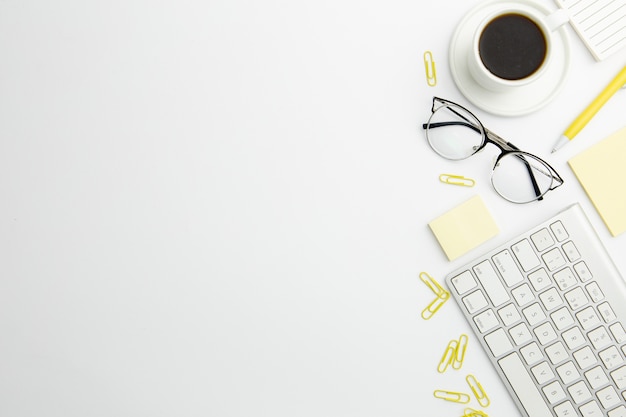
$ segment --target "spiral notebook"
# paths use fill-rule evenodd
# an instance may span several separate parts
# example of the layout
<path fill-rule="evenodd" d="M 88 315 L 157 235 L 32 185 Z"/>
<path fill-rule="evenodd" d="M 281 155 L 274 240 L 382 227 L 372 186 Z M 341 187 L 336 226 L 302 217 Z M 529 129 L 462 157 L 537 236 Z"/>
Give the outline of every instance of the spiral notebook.
<path fill-rule="evenodd" d="M 557 5 L 568 13 L 571 25 L 598 62 L 617 52 L 626 46 L 626 0 L 554 0 Z"/>
<path fill-rule="evenodd" d="M 612 235 L 616 236 L 626 231 L 626 188 L 625 184 L 626 168 L 626 126 L 618 131 L 570 159 L 568 163 Z"/>

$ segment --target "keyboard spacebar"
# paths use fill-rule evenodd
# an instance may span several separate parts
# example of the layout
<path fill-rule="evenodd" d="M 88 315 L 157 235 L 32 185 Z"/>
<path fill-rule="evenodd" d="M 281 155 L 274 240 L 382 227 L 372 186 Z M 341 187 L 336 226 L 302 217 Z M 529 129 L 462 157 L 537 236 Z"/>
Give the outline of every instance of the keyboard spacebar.
<path fill-rule="evenodd" d="M 517 353 L 514 352 L 509 355 L 499 360 L 498 363 L 523 406 L 528 416 L 533 417 L 551 417 L 553 416 L 545 401 Z"/>

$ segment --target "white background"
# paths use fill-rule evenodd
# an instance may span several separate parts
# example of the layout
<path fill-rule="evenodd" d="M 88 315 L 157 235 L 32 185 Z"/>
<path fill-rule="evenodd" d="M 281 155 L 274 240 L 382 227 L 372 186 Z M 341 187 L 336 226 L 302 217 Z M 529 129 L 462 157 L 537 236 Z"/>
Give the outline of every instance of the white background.
<path fill-rule="evenodd" d="M 65 1 L 1 0 L 0 13 L 0 415 L 5 416 L 429 416 L 462 415 L 463 406 L 433 399 L 433 389 L 467 390 L 464 376 L 474 372 L 493 400 L 487 412 L 495 417 L 519 415 L 472 334 L 464 369 L 440 375 L 435 369 L 447 342 L 470 330 L 452 301 L 427 322 L 419 314 L 433 296 L 417 277 L 422 270 L 441 280 L 450 270 L 579 200 L 621 272 L 626 272 L 626 236 L 611 237 L 565 161 L 625 125 L 626 92 L 619 91 L 574 141 L 552 156 L 550 148 L 568 124 L 625 64 L 626 50 L 597 63 L 569 27 L 573 63 L 564 90 L 542 110 L 523 117 L 501 117 L 480 111 L 463 98 L 448 72 L 447 46 L 456 24 L 477 1 L 245 1 L 153 0 Z M 565 177 L 565 185 L 537 204 L 514 205 L 499 198 L 488 183 L 494 147 L 465 162 L 447 162 L 430 151 L 419 125 L 428 119 L 433 94 L 459 102 L 475 110 L 486 126 L 525 150 L 546 158 Z M 495 239 L 451 263 L 447 260 L 426 223 L 477 193 L 483 198 L 501 230 Z M 475 178 L 479 184 L 470 189 L 441 184 L 436 177 L 446 171 Z M 426 85 L 422 55 L 428 49 L 434 53 L 440 83 L 433 88 Z"/>

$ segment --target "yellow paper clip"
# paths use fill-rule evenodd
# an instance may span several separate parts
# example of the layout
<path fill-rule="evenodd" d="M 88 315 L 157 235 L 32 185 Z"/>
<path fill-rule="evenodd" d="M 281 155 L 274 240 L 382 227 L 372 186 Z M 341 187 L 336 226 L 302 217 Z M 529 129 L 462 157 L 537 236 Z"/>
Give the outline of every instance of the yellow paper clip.
<path fill-rule="evenodd" d="M 448 291 L 431 276 L 425 272 L 421 272 L 419 275 L 420 279 L 440 298 L 448 298 L 450 294 Z"/>
<path fill-rule="evenodd" d="M 472 391 L 479 403 L 482 407 L 486 407 L 490 405 L 490 401 L 482 386 L 475 377 L 474 375 L 470 374 L 466 376 L 466 380 Z"/>
<path fill-rule="evenodd" d="M 451 365 L 453 363 L 456 355 L 458 344 L 458 340 L 451 340 L 446 347 L 446 348 L 437 368 L 438 373 L 444 373 L 450 364 Z"/>
<path fill-rule="evenodd" d="M 458 175 L 448 174 L 443 174 L 439 175 L 439 180 L 444 183 L 453 185 L 469 187 L 473 187 L 475 184 L 475 180 Z"/>
<path fill-rule="evenodd" d="M 485 412 L 467 407 L 464 411 L 464 415 L 461 417 L 488 417 L 488 416 Z"/>
<path fill-rule="evenodd" d="M 470 399 L 469 395 L 464 393 L 450 391 L 440 390 L 435 390 L 433 395 L 437 398 L 452 402 L 458 403 L 462 403 L 464 404 L 469 403 Z"/>
<path fill-rule="evenodd" d="M 450 340 L 438 365 L 437 369 L 439 373 L 444 373 L 450 365 L 453 369 L 458 370 L 462 367 L 468 343 L 468 336 L 465 334 L 461 334 L 458 340 L 456 339 Z"/>
<path fill-rule="evenodd" d="M 431 51 L 425 51 L 424 54 L 424 60 L 425 68 L 427 83 L 430 87 L 437 85 L 436 66 Z"/>
<path fill-rule="evenodd" d="M 423 310 L 421 314 L 423 319 L 427 320 L 431 318 L 441 307 L 450 297 L 450 293 L 440 284 L 431 276 L 425 272 L 421 272 L 419 275 L 420 279 L 427 285 L 436 296 L 436 298 Z"/>
<path fill-rule="evenodd" d="M 421 315 L 424 320 L 430 319 L 441 307 L 449 298 L 449 294 L 447 291 L 445 297 L 438 296 L 422 311 Z"/>
<path fill-rule="evenodd" d="M 461 368 L 464 360 L 468 342 L 468 336 L 465 334 L 461 334 L 458 340 L 457 348 L 456 349 L 454 358 L 452 364 L 453 369 L 458 370 Z"/>

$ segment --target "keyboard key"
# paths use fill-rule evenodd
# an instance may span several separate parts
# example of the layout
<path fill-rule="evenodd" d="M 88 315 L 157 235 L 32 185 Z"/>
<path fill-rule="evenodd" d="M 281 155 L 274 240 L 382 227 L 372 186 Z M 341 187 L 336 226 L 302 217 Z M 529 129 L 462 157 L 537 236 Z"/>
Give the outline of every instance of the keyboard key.
<path fill-rule="evenodd" d="M 537 232 L 531 235 L 531 239 L 537 251 L 541 252 L 550 247 L 555 243 L 550 233 L 546 228 L 542 228 Z"/>
<path fill-rule="evenodd" d="M 609 330 L 610 330 L 616 342 L 620 344 L 626 341 L 626 332 L 623 327 L 621 323 L 614 323 L 613 325 L 609 326 Z"/>
<path fill-rule="evenodd" d="M 498 361 L 499 366 L 516 394 L 523 405 L 527 414 L 534 417 L 552 417 L 552 413 L 545 402 L 535 383 L 526 369 L 522 361 L 517 353 L 513 352 Z"/>
<path fill-rule="evenodd" d="M 577 326 L 564 332 L 563 332 L 562 336 L 564 341 L 570 350 L 576 349 L 576 348 L 581 346 L 585 343 L 585 339 L 581 331 Z"/>
<path fill-rule="evenodd" d="M 556 417 L 572 417 L 576 416 L 576 412 L 570 401 L 567 401 L 555 407 L 554 408 L 555 414 L 556 412 Z"/>
<path fill-rule="evenodd" d="M 563 301 L 557 290 L 554 288 L 550 288 L 550 289 L 540 294 L 539 297 L 543 304 L 545 309 L 548 311 L 550 311 L 563 304 Z"/>
<path fill-rule="evenodd" d="M 591 397 L 591 393 L 585 383 L 586 382 L 582 381 L 582 380 L 568 387 L 568 390 L 572 398 L 576 404 L 581 404 L 590 399 Z M 596 416 L 601 417 L 602 415 L 601 413 Z"/>
<path fill-rule="evenodd" d="M 579 259 L 580 259 L 580 254 L 574 243 L 570 241 L 562 245 L 562 248 L 566 256 L 570 262 L 573 262 Z"/>
<path fill-rule="evenodd" d="M 606 368 L 610 370 L 624 363 L 624 361 L 618 350 L 616 346 L 611 346 L 611 347 L 603 351 L 599 354 L 601 360 Z"/>
<path fill-rule="evenodd" d="M 622 405 L 608 412 L 608 417 L 626 417 L 626 407 Z"/>
<path fill-rule="evenodd" d="M 564 294 L 564 297 L 572 309 L 574 310 L 578 309 L 587 304 L 588 304 L 589 300 L 583 290 L 579 287 L 578 287 Z"/>
<path fill-rule="evenodd" d="M 504 325 L 508 327 L 521 319 L 518 309 L 511 303 L 504 307 L 499 310 L 498 313 Z"/>
<path fill-rule="evenodd" d="M 525 239 L 517 243 L 512 246 L 512 250 L 514 254 L 521 266 L 524 271 L 529 271 L 540 265 L 539 259 L 532 248 L 530 242 L 526 239 Z"/>
<path fill-rule="evenodd" d="M 560 268 L 566 264 L 565 259 L 558 248 L 554 248 L 542 255 L 542 259 L 543 259 L 549 271 L 554 271 Z"/>
<path fill-rule="evenodd" d="M 499 323 L 497 317 L 491 309 L 485 311 L 474 317 L 474 321 L 480 332 L 484 333 L 496 327 Z"/>
<path fill-rule="evenodd" d="M 543 362 L 538 365 L 531 368 L 531 372 L 532 372 L 539 385 L 542 385 L 547 382 L 553 379 L 555 376 L 550 365 L 546 362 Z"/>
<path fill-rule="evenodd" d="M 597 359 L 592 351 L 589 346 L 585 346 L 585 347 L 573 353 L 573 355 L 580 368 L 583 369 L 587 368 L 597 363 Z"/>
<path fill-rule="evenodd" d="M 511 350 L 513 346 L 503 329 L 499 329 L 485 336 L 484 339 L 487 344 L 492 352 L 493 356 L 497 357 Z"/>
<path fill-rule="evenodd" d="M 576 285 L 578 282 L 573 272 L 570 268 L 564 268 L 553 275 L 555 281 L 560 289 L 563 290 L 567 289 Z"/>
<path fill-rule="evenodd" d="M 605 408 L 609 408 L 620 402 L 619 395 L 615 390 L 615 388 L 609 386 L 602 389 L 596 393 L 596 395 L 600 401 L 600 404 Z"/>
<path fill-rule="evenodd" d="M 565 398 L 565 393 L 563 389 L 558 381 L 554 381 L 547 385 L 542 389 L 547 398 L 550 404 L 554 404 L 560 401 Z"/>
<path fill-rule="evenodd" d="M 545 345 L 552 341 L 556 339 L 557 337 L 556 333 L 550 322 L 546 322 L 534 329 L 534 332 L 537 337 L 538 341 L 543 345 Z"/>
<path fill-rule="evenodd" d="M 528 275 L 528 279 L 536 292 L 538 292 L 550 286 L 552 283 L 545 269 L 541 268 L 533 272 Z"/>
<path fill-rule="evenodd" d="M 585 371 L 585 376 L 590 385 L 593 390 L 597 389 L 609 383 L 609 381 L 605 373 L 605 372 L 601 366 L 597 366 L 586 372 Z"/>
<path fill-rule="evenodd" d="M 612 386 L 609 386 L 597 392 L 596 395 L 600 401 L 603 407 L 607 409 L 619 403 L 620 399 L 619 395 Z"/>
<path fill-rule="evenodd" d="M 524 277 L 512 257 L 508 249 L 497 254 L 493 257 L 493 261 L 497 269 L 500 273 L 507 286 L 511 287 L 512 286 L 524 280 Z"/>
<path fill-rule="evenodd" d="M 463 298 L 463 302 L 466 306 L 467 310 L 470 314 L 473 314 L 484 308 L 488 306 L 488 302 L 483 294 L 482 290 L 477 290 L 469 295 Z"/>
<path fill-rule="evenodd" d="M 571 325 L 574 324 L 574 320 L 571 314 L 567 308 L 563 307 L 553 312 L 550 316 L 557 329 L 561 330 L 565 329 Z"/>
<path fill-rule="evenodd" d="M 617 385 L 618 389 L 622 390 L 622 389 L 626 388 L 626 366 L 623 366 L 610 373 L 611 376 L 616 385 Z"/>
<path fill-rule="evenodd" d="M 477 284 L 470 271 L 464 271 L 464 272 L 451 279 L 452 285 L 460 296 L 466 293 L 477 286 Z"/>
<path fill-rule="evenodd" d="M 600 314 L 600 315 L 606 323 L 609 323 L 616 320 L 617 318 L 613 310 L 607 301 L 603 303 L 599 305 L 598 306 L 598 310 Z"/>
<path fill-rule="evenodd" d="M 520 353 L 528 365 L 532 365 L 541 361 L 544 357 L 538 345 L 534 341 L 528 345 L 520 349 Z"/>
<path fill-rule="evenodd" d="M 546 348 L 545 351 L 548 357 L 553 364 L 557 364 L 567 359 L 568 355 L 567 351 L 560 341 Z"/>
<path fill-rule="evenodd" d="M 592 401 L 580 407 L 579 409 L 583 417 L 602 417 L 603 415 L 602 411 L 601 410 L 596 401 Z"/>
<path fill-rule="evenodd" d="M 574 265 L 574 269 L 578 276 L 581 281 L 582 282 L 586 282 L 592 279 L 593 277 L 585 262 L 580 262 Z"/>
<path fill-rule="evenodd" d="M 555 369 L 560 377 L 562 382 L 566 385 L 578 379 L 580 375 L 575 364 L 571 361 L 569 361 Z"/>
<path fill-rule="evenodd" d="M 534 294 L 530 288 L 529 284 L 524 284 L 514 289 L 511 293 L 519 306 L 523 306 L 533 301 L 535 298 Z"/>
<path fill-rule="evenodd" d="M 534 326 L 544 320 L 546 316 L 541 307 L 538 303 L 534 303 L 522 311 L 527 321 L 530 326 Z"/>
<path fill-rule="evenodd" d="M 509 295 L 494 269 L 489 261 L 485 260 L 474 267 L 473 269 L 478 279 L 485 290 L 489 298 L 494 306 L 497 307 L 503 304 L 510 299 Z"/>
<path fill-rule="evenodd" d="M 578 320 L 584 330 L 588 330 L 594 327 L 600 323 L 600 319 L 593 308 L 590 306 L 575 314 Z"/>
<path fill-rule="evenodd" d="M 532 339 L 532 336 L 526 324 L 522 322 L 509 330 L 509 332 L 515 344 L 519 346 L 524 344 Z"/>
<path fill-rule="evenodd" d="M 598 302 L 604 299 L 604 295 L 597 282 L 592 282 L 586 286 L 587 293 L 588 293 L 590 297 L 593 302 Z"/>
<path fill-rule="evenodd" d="M 569 236 L 561 221 L 556 221 L 550 225 L 550 227 L 556 238 L 559 242 L 566 240 Z"/>
<path fill-rule="evenodd" d="M 604 327 L 599 327 L 588 333 L 589 340 L 590 340 L 596 350 L 599 350 L 609 345 L 611 341 L 610 337 L 607 331 Z"/>

